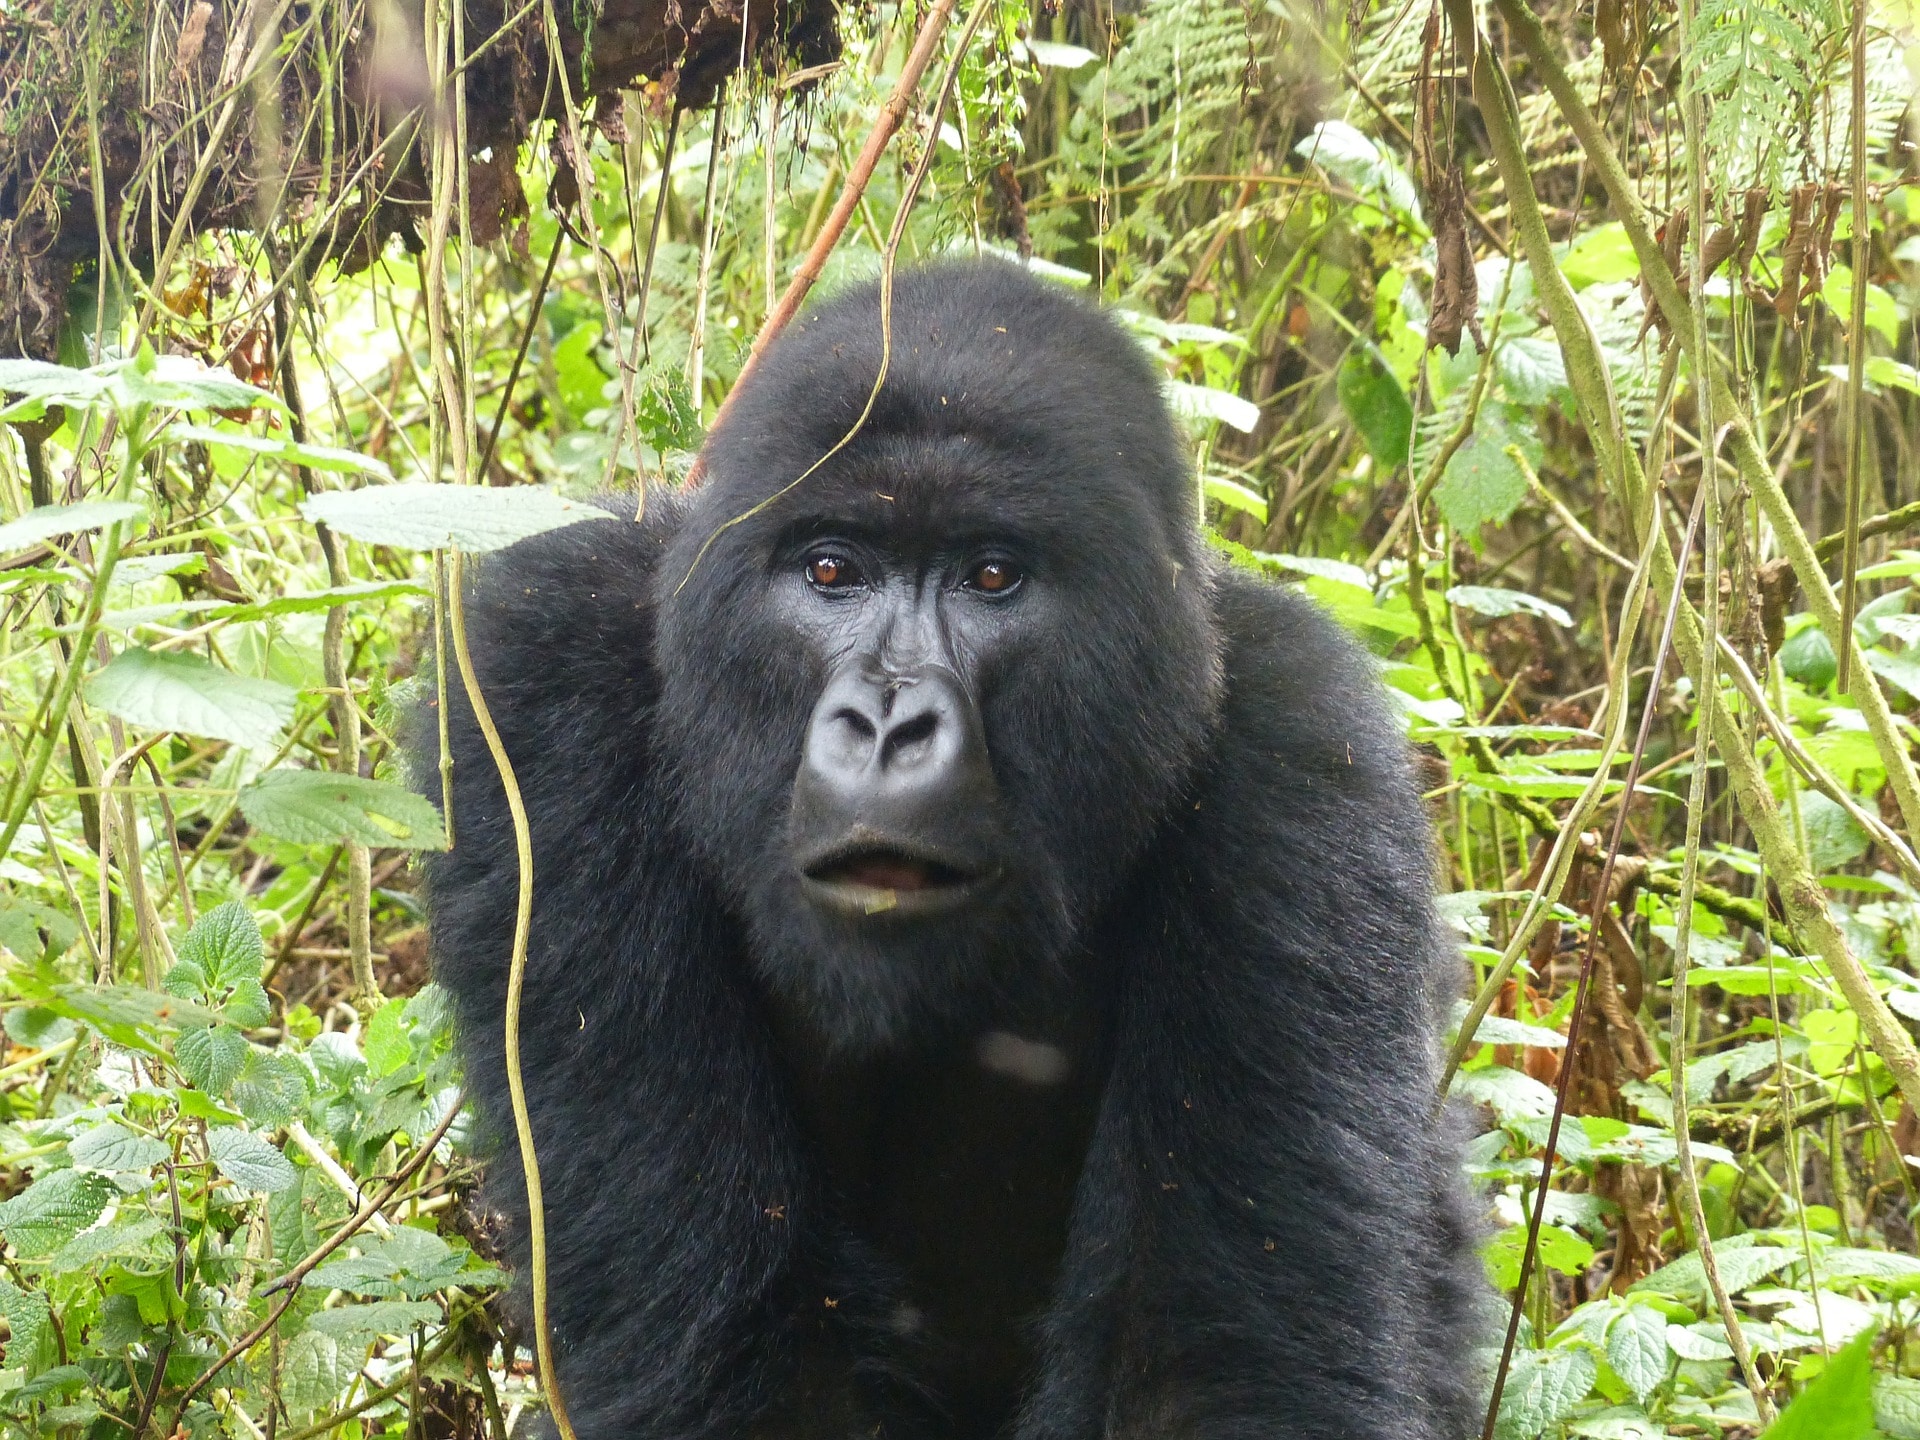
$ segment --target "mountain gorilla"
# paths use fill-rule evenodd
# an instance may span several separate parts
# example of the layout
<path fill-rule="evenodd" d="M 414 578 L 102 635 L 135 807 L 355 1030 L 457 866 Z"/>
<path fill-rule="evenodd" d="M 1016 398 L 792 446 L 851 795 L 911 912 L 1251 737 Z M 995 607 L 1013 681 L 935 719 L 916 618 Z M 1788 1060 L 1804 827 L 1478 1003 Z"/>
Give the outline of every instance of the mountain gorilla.
<path fill-rule="evenodd" d="M 1434 1112 L 1436 1004 L 1455 974 L 1430 908 L 1431 852 L 1404 753 L 1366 660 L 1306 601 L 1217 564 L 1199 532 L 1195 479 L 1148 357 L 1094 307 L 1005 263 L 967 263 L 899 276 L 885 386 L 851 442 L 883 356 L 878 287 L 856 288 L 817 308 L 773 345 L 707 446 L 702 486 L 649 495 L 644 521 L 599 520 L 518 544 L 480 566 L 467 611 L 478 671 L 531 815 L 536 884 L 521 1044 L 544 1183 L 558 1375 L 583 1437 L 1017 1437 L 1021 1440 L 1301 1437 L 1455 1440 L 1473 1428 L 1471 1227 L 1455 1197 L 1455 1152 Z M 525 1203 L 506 1098 L 501 1026 L 518 872 L 503 791 L 470 712 L 453 714 L 456 847 L 429 872 L 437 976 L 456 998 L 471 1086 L 503 1150 L 491 1180 L 523 1268 Z"/>

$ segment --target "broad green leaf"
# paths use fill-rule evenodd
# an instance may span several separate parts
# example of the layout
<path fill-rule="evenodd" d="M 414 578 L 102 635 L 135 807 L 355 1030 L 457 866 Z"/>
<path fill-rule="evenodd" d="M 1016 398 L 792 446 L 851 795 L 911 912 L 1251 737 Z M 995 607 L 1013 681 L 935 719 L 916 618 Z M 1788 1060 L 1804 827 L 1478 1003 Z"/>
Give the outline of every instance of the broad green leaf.
<path fill-rule="evenodd" d="M 1897 1252 L 1842 1246 L 1833 1246 L 1819 1251 L 1815 1260 L 1823 1277 L 1874 1280 L 1901 1280 L 1920 1275 L 1920 1258 Z"/>
<path fill-rule="evenodd" d="M 1898 307 L 1892 295 L 1884 288 L 1868 282 L 1865 315 L 1867 328 L 1879 334 L 1891 345 L 1898 346 L 1900 338 L 1900 320 Z M 1835 263 L 1821 286 L 1820 296 L 1843 327 L 1852 323 L 1853 278 L 1850 265 Z"/>
<path fill-rule="evenodd" d="M 1570 248 L 1561 262 L 1562 273 L 1574 288 L 1581 289 L 1593 284 L 1615 282 L 1636 278 L 1639 273 L 1637 254 L 1620 222 L 1610 222 L 1587 231 Z"/>
<path fill-rule="evenodd" d="M 1724 1286 L 1729 1294 L 1737 1294 L 1800 1260 L 1799 1251 L 1784 1247 L 1760 1245 L 1738 1247 L 1728 1244 L 1715 1245 L 1716 1263 Z M 1709 1298 L 1701 1262 L 1697 1252 L 1689 1252 L 1630 1286 L 1632 1292 L 1649 1291 L 1681 1298 L 1704 1300 Z"/>
<path fill-rule="evenodd" d="M 1564 1035 L 1541 1026 L 1528 1024 L 1509 1018 L 1489 1014 L 1482 1018 L 1474 1036 L 1475 1042 L 1481 1044 L 1514 1045 L 1536 1048 L 1564 1048 L 1566 1040 Z"/>
<path fill-rule="evenodd" d="M 200 916 L 176 950 L 180 963 L 196 965 L 216 987 L 224 989 L 244 979 L 258 981 L 264 961 L 264 947 L 259 929 L 248 908 L 240 901 L 228 901 Z"/>
<path fill-rule="evenodd" d="M 262 1024 L 271 1016 L 271 1004 L 263 986 L 259 980 L 249 976 L 235 982 L 232 992 L 221 1009 L 222 1016 L 237 1027 L 245 1028 Z"/>
<path fill-rule="evenodd" d="M 144 511 L 139 504 L 120 501 L 85 501 L 73 504 L 40 506 L 12 521 L 0 525 L 0 555 L 22 550 L 59 536 L 101 529 L 114 523 L 138 518 Z"/>
<path fill-rule="evenodd" d="M 1043 67 L 1073 70 L 1099 59 L 1095 52 L 1080 46 L 1051 41 L 1028 39 L 1022 42 L 1036 65 Z"/>
<path fill-rule="evenodd" d="M 288 438 L 256 434 L 251 432 L 183 424 L 168 428 L 164 438 L 181 442 L 194 442 L 250 453 L 291 465 L 340 472 L 367 473 L 389 480 L 392 474 L 384 462 L 351 450 L 300 443 Z"/>
<path fill-rule="evenodd" d="M 278 1191 L 294 1184 L 298 1177 L 294 1167 L 278 1149 L 251 1132 L 231 1127 L 222 1127 L 208 1131 L 208 1148 L 219 1171 L 242 1188 L 263 1193 Z"/>
<path fill-rule="evenodd" d="M 309 498 L 299 505 L 303 516 L 363 542 L 405 549 L 430 550 L 457 546 L 474 553 L 492 551 L 545 532 L 586 521 L 604 521 L 616 518 L 606 511 L 536 487 L 500 487 L 409 483 L 323 493 Z"/>
<path fill-rule="evenodd" d="M 1403 386 L 1375 345 L 1357 343 L 1350 347 L 1337 372 L 1336 389 L 1339 401 L 1361 435 L 1377 466 L 1391 470 L 1406 462 L 1410 450 L 1413 428 L 1413 408 Z"/>
<path fill-rule="evenodd" d="M 122 1209 L 111 1223 L 83 1231 L 69 1240 L 51 1257 L 50 1267 L 55 1273 L 68 1274 L 99 1270 L 107 1261 L 136 1262 L 130 1268 L 152 1271 L 171 1261 L 172 1249 L 166 1238 L 166 1224 L 158 1217 Z"/>
<path fill-rule="evenodd" d="M 256 1129 L 270 1129 L 288 1122 L 306 1102 L 310 1083 L 308 1073 L 296 1059 L 279 1053 L 250 1047 L 243 1071 L 232 1087 L 231 1100 Z"/>
<path fill-rule="evenodd" d="M 1891 1440 L 1920 1440 L 1920 1379 L 1880 1372 L 1873 1377 L 1873 1412 L 1876 1428 Z"/>
<path fill-rule="evenodd" d="M 12 1331 L 7 1351 L 10 1363 L 18 1365 L 24 1360 L 30 1361 L 37 1353 L 43 1340 L 50 1338 L 50 1309 L 44 1296 L 38 1292 L 22 1289 L 6 1278 L 0 1278 L 0 1317 L 4 1317 Z"/>
<path fill-rule="evenodd" d="M 1837 674 L 1837 659 L 1823 631 L 1816 625 L 1810 625 L 1788 639 L 1782 646 L 1778 658 L 1785 673 L 1812 691 L 1819 692 L 1832 683 Z"/>
<path fill-rule="evenodd" d="M 213 1096 L 223 1096 L 242 1072 L 249 1050 L 246 1039 L 230 1025 L 218 1024 L 208 1027 L 183 1031 L 175 1042 L 175 1057 L 181 1069 L 195 1086 Z"/>
<path fill-rule="evenodd" d="M 391 1074 L 411 1059 L 411 1044 L 404 1025 L 405 1007 L 397 1002 L 381 1005 L 366 1025 L 363 1038 L 366 1061 L 375 1077 Z"/>
<path fill-rule="evenodd" d="M 1847 810 L 1824 794 L 1816 791 L 1802 791 L 1799 798 L 1802 819 L 1807 833 L 1808 858 L 1817 872 L 1837 869 L 1865 854 L 1871 843 L 1868 833 Z M 1879 652 L 1867 652 L 1870 656 Z"/>
<path fill-rule="evenodd" d="M 1527 496 L 1526 478 L 1511 456 L 1506 453 L 1503 430 L 1496 428 L 1477 431 L 1455 452 L 1434 492 L 1435 501 L 1448 523 L 1471 538 L 1484 524 L 1502 524 Z"/>
<path fill-rule="evenodd" d="M 1363 568 L 1350 562 L 1328 557 L 1306 556 L 1259 551 L 1252 553 L 1256 561 L 1262 565 L 1329 581 L 1363 591 L 1370 603 L 1374 590 Z"/>
<path fill-rule="evenodd" d="M 308 1321 L 308 1329 L 332 1336 L 345 1351 L 363 1350 L 375 1340 L 385 1336 L 403 1337 L 420 1325 L 433 1323 L 442 1317 L 439 1306 L 430 1302 L 384 1300 L 369 1304 L 349 1305 L 315 1313 Z"/>
<path fill-rule="evenodd" d="M 156 1138 L 131 1132 L 110 1120 L 89 1130 L 69 1143 L 69 1153 L 75 1165 L 83 1169 L 106 1172 L 143 1173 L 170 1157 L 170 1146 Z"/>
<path fill-rule="evenodd" d="M 1872 1331 L 1866 1331 L 1829 1359 L 1823 1370 L 1765 1432 L 1762 1440 L 1868 1440 L 1875 1428 L 1871 1364 Z"/>
<path fill-rule="evenodd" d="M 0 1234 L 24 1258 L 46 1257 L 97 1219 L 116 1192 L 112 1183 L 102 1176 L 65 1168 L 42 1176 L 21 1193 L 0 1206 Z"/>
<path fill-rule="evenodd" d="M 1597 1357 L 1583 1346 L 1561 1349 L 1525 1351 L 1515 1355 L 1505 1384 L 1495 1431 L 1496 1440 L 1531 1440 L 1570 1412 L 1589 1392 L 1598 1373 Z"/>
<path fill-rule="evenodd" d="M 293 715 L 297 691 L 276 681 L 240 676 L 195 655 L 132 648 L 124 651 L 86 682 L 88 698 L 101 709 L 141 728 L 222 739 L 253 749 L 273 749 Z"/>
<path fill-rule="evenodd" d="M 1519 613 L 1539 616 L 1568 629 L 1574 624 L 1572 618 L 1563 607 L 1522 591 L 1495 587 L 1460 585 L 1450 588 L 1445 594 L 1450 603 L 1489 617 L 1502 617 Z"/>
<path fill-rule="evenodd" d="M 249 823 L 278 838 L 309 845 L 349 838 L 375 847 L 443 850 L 448 842 L 436 808 L 426 799 L 390 782 L 320 771 L 276 770 L 266 774 L 240 794 L 240 806 Z"/>
<path fill-rule="evenodd" d="M 302 1413 L 331 1407 L 357 1366 L 353 1364 L 343 1364 L 339 1346 L 330 1334 L 310 1328 L 299 1333 L 288 1343 L 281 1365 L 282 1396 L 289 1410 Z"/>
<path fill-rule="evenodd" d="M 423 582 L 407 579 L 355 583 L 316 591 L 278 596 L 271 599 L 207 612 L 211 617 L 234 622 L 250 621 L 280 615 L 321 611 L 352 602 L 431 594 L 430 588 Z"/>
<path fill-rule="evenodd" d="M 213 1012 L 189 1000 L 137 986 L 122 985 L 104 986 L 70 984 L 51 979 L 50 972 L 15 966 L 11 978 L 25 1000 L 64 1017 L 84 1023 L 117 1045 L 156 1054 L 163 1053 L 163 1039 L 182 1026 L 207 1023 L 216 1018 Z"/>
<path fill-rule="evenodd" d="M 74 1022 L 51 1010 L 36 1006 L 17 1006 L 5 1011 L 4 1028 L 8 1037 L 24 1048 L 38 1050 L 63 1042 L 75 1033 Z"/>
<path fill-rule="evenodd" d="M 1643 1404 L 1665 1379 L 1669 1368 L 1666 1316 L 1648 1305 L 1633 1305 L 1620 1315 L 1608 1331 L 1606 1347 L 1608 1362 Z"/>
<path fill-rule="evenodd" d="M 1216 475 L 1207 475 L 1203 481 L 1206 497 L 1227 508 L 1251 514 L 1257 522 L 1264 524 L 1267 519 L 1267 501 L 1255 491 L 1235 481 Z"/>
<path fill-rule="evenodd" d="M 1910 650 L 1897 655 L 1875 648 L 1861 652 L 1873 672 L 1894 684 L 1911 698 L 1920 698 L 1920 654 Z"/>
<path fill-rule="evenodd" d="M 1618 1405 L 1596 1413 L 1570 1419 L 1567 1423 L 1568 1433 L 1592 1440 L 1666 1440 L 1666 1428 L 1635 1407 Z"/>
<path fill-rule="evenodd" d="M 1544 404 L 1555 394 L 1569 388 L 1563 359 L 1557 342 L 1549 335 L 1536 334 L 1517 337 L 1502 341 L 1495 350 L 1495 359 L 1499 374 L 1508 396 L 1513 402 L 1531 408 Z"/>
<path fill-rule="evenodd" d="M 1167 395 L 1172 408 L 1182 419 L 1201 423 L 1220 422 L 1244 433 L 1251 433 L 1260 421 L 1259 406 L 1234 393 L 1211 387 L 1174 381 L 1167 384 Z"/>

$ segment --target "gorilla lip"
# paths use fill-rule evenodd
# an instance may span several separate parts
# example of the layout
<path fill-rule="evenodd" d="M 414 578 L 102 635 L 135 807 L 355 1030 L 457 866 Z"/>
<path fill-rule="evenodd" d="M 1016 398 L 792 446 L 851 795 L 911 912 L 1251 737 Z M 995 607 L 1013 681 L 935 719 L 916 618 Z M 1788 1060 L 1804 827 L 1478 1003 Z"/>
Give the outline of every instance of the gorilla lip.
<path fill-rule="evenodd" d="M 925 914 L 952 908 L 970 898 L 982 876 L 946 860 L 892 846 L 863 845 L 835 851 L 802 869 L 802 886 L 808 895 L 831 909 L 859 917 L 884 913 Z"/>

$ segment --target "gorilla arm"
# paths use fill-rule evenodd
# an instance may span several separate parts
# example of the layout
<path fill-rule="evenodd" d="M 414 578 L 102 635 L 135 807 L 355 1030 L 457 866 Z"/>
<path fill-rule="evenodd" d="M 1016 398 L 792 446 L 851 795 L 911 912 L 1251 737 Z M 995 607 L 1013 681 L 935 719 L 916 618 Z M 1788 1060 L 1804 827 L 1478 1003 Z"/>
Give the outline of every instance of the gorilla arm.
<path fill-rule="evenodd" d="M 820 1290 L 837 1283 L 832 1256 L 801 1253 L 813 1200 L 753 1013 L 737 991 L 736 936 L 671 832 L 667 804 L 648 754 L 654 702 L 652 568 L 677 517 L 671 496 L 652 495 L 645 524 L 589 522 L 539 538 L 479 564 L 465 610 L 478 675 L 532 818 L 536 894 L 519 1040 L 544 1191 L 549 1261 L 548 1290 L 569 1411 L 581 1436 L 739 1436 L 768 1394 L 791 1383 L 797 1328 L 780 1320 L 805 1311 L 807 1332 L 819 1331 Z M 529 1273 L 525 1194 L 509 1108 L 502 1046 L 506 979 L 518 880 L 512 832 L 495 766 L 456 681 L 450 688 L 456 847 L 428 866 L 436 978 L 456 1001 L 470 1087 L 495 1150 L 487 1194 L 509 1219 L 508 1249 L 523 1296 Z M 423 719 L 413 753 L 424 774 L 434 753 L 431 722 Z"/>
<path fill-rule="evenodd" d="M 1455 959 L 1435 930 L 1427 823 L 1406 772 L 1404 742 L 1375 699 L 1380 687 L 1362 656 L 1305 600 L 1229 575 L 1217 597 L 1229 666 L 1223 720 L 1195 802 L 1147 857 L 1135 898 L 1096 945 L 1129 973 L 1111 1077 L 1082 1182 L 1056 1309 L 1047 1326 L 1046 1378 L 1029 1406 L 1020 1437 L 1325 1436 L 1455 1440 L 1473 1430 L 1470 1358 L 1477 1279 L 1455 1172 L 1456 1153 L 1434 1111 L 1434 1011 L 1455 980 Z"/>

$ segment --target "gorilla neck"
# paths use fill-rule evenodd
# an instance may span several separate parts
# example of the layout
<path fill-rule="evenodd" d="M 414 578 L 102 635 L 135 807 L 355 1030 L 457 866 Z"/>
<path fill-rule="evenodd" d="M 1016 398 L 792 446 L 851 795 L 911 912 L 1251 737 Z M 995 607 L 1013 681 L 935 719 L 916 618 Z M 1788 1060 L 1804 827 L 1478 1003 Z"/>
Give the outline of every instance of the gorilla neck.
<path fill-rule="evenodd" d="M 988 1021 L 856 1055 L 835 1048 L 794 1004 L 770 1003 L 776 1048 L 794 1076 L 798 1119 L 824 1187 L 841 1209 L 840 1219 L 899 1276 L 898 1302 L 892 1320 L 903 1362 L 963 1434 L 993 1434 L 1010 1418 L 1034 1371 L 1033 1326 L 1052 1299 L 1075 1189 L 1090 1140 L 1108 1063 L 1105 1012 L 1087 981 L 1091 958 L 1081 954 L 1040 993 L 996 1008 Z"/>

